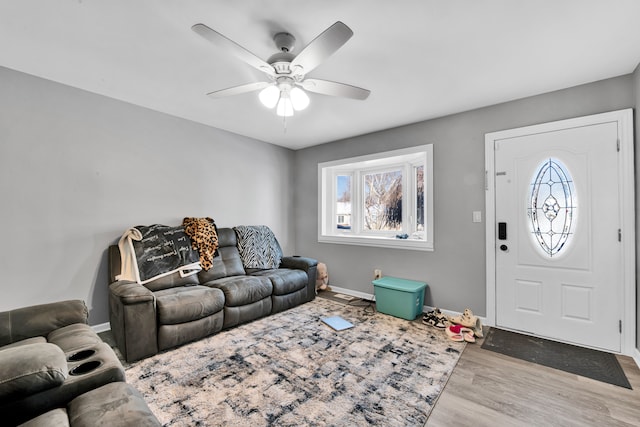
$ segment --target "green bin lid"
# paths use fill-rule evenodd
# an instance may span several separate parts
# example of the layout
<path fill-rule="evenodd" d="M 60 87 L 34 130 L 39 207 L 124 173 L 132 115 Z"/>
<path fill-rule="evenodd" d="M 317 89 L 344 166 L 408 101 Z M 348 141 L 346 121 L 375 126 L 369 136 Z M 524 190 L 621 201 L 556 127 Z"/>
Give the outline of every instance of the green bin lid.
<path fill-rule="evenodd" d="M 372 281 L 373 285 L 378 286 L 384 288 L 398 290 L 408 292 L 414 292 L 422 290 L 426 287 L 426 283 L 422 282 L 398 278 L 392 277 L 384 277 Z"/>

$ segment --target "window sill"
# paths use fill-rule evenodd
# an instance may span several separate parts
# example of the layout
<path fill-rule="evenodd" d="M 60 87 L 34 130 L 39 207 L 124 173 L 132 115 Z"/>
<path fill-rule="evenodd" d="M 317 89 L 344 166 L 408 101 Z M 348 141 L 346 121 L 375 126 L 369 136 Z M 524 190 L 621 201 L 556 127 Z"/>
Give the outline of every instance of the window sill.
<path fill-rule="evenodd" d="M 350 236 L 337 236 L 322 235 L 318 236 L 318 243 L 327 243 L 351 245 L 397 249 L 425 251 L 434 251 L 433 243 L 425 240 L 411 239 L 386 238 L 376 237 Z"/>

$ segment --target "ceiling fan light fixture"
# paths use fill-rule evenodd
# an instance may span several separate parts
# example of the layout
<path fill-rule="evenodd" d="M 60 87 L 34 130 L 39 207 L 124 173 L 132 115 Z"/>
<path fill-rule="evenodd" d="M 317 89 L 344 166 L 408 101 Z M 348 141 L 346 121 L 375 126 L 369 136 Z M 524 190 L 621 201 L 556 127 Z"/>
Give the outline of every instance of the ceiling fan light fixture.
<path fill-rule="evenodd" d="M 269 109 L 273 109 L 277 105 L 280 98 L 280 91 L 278 87 L 274 85 L 270 85 L 264 89 L 259 93 L 259 98 L 262 104 Z"/>
<path fill-rule="evenodd" d="M 310 42 L 296 55 L 291 53 L 295 44 L 295 38 L 290 34 L 285 32 L 277 33 L 273 38 L 279 51 L 265 61 L 225 36 L 201 23 L 191 26 L 192 30 L 204 38 L 251 66 L 267 74 L 270 81 L 266 81 L 245 84 L 207 93 L 207 95 L 213 98 L 242 94 L 247 92 L 260 91 L 259 96 L 261 103 L 270 109 L 276 108 L 276 114 L 282 117 L 293 116 L 294 112 L 306 109 L 311 101 L 306 91 L 326 95 L 365 100 L 371 91 L 350 85 L 326 80 L 307 79 L 306 75 L 339 49 L 353 36 L 353 31 L 342 22 L 337 21 Z"/>
<path fill-rule="evenodd" d="M 290 92 L 290 97 L 292 105 L 294 110 L 299 111 L 303 110 L 309 106 L 310 100 L 307 94 L 301 89 L 295 86 Z"/>
<path fill-rule="evenodd" d="M 281 95 L 276 108 L 276 115 L 283 117 L 289 117 L 293 116 L 294 112 L 293 105 L 288 93 L 282 90 Z"/>

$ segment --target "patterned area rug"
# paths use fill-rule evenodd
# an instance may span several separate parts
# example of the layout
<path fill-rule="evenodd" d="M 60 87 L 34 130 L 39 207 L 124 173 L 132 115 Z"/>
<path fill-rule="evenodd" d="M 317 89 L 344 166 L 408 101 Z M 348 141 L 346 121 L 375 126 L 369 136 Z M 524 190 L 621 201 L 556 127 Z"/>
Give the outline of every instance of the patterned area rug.
<path fill-rule="evenodd" d="M 316 297 L 313 302 L 240 326 L 126 366 L 127 381 L 138 389 L 161 422 L 168 426 L 327 426 L 360 426 L 367 425 L 390 426 L 423 426 L 458 360 L 465 344 L 449 340 L 443 331 L 423 325 L 420 320 L 409 321 Z M 340 316 L 354 324 L 353 328 L 337 332 L 321 322 L 320 317 Z"/>

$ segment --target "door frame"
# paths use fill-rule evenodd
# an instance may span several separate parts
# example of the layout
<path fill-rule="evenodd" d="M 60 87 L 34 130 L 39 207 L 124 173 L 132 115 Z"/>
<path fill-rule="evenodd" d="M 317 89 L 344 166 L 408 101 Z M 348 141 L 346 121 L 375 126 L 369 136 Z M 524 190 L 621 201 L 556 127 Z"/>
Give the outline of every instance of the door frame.
<path fill-rule="evenodd" d="M 614 111 L 494 132 L 485 134 L 485 172 L 486 264 L 486 324 L 494 327 L 496 323 L 496 250 L 495 173 L 495 142 L 504 139 L 536 133 L 550 132 L 573 127 L 613 122 L 617 122 L 619 141 L 620 222 L 622 231 L 622 260 L 623 300 L 621 347 L 620 354 L 634 356 L 636 332 L 636 309 L 635 206 L 633 126 L 633 109 Z"/>

